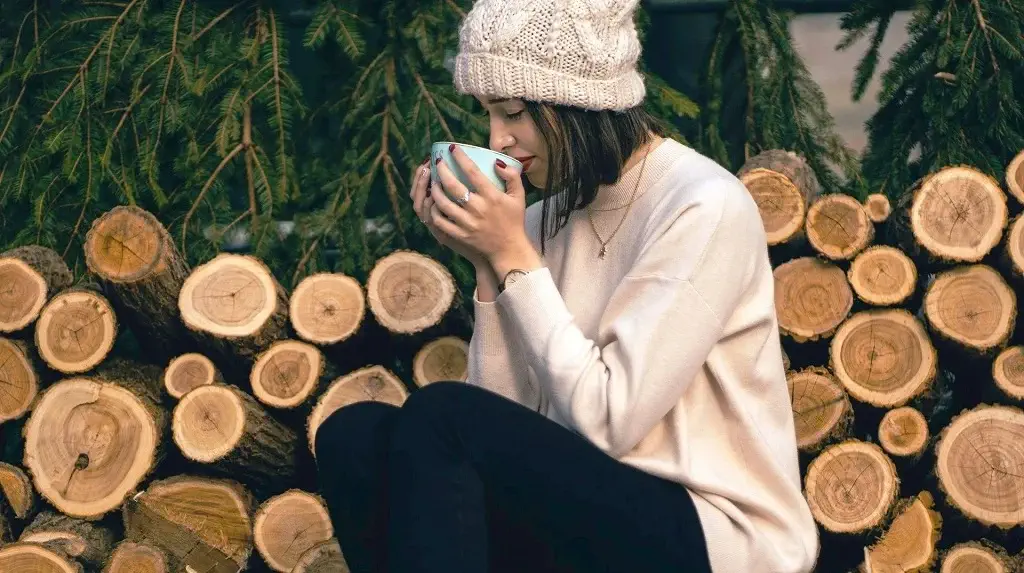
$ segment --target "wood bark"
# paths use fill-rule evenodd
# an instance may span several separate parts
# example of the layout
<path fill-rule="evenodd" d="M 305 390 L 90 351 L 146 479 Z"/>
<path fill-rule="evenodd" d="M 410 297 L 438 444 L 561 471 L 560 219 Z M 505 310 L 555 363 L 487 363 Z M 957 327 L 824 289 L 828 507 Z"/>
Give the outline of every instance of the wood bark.
<path fill-rule="evenodd" d="M 58 292 L 71 286 L 74 277 L 65 261 L 52 249 L 39 245 L 28 245 L 8 250 L 0 254 L 0 284 L 5 285 L 0 291 L 0 334 L 18 332 L 33 324 L 46 302 Z"/>
<path fill-rule="evenodd" d="M 69 557 L 61 554 L 58 548 L 51 547 L 49 544 L 41 545 L 35 543 L 17 542 L 0 547 L 0 571 L 9 572 L 81 573 L 85 573 L 82 565 Z"/>
<path fill-rule="evenodd" d="M 782 150 L 768 150 L 749 158 L 736 175 L 748 189 L 758 206 L 767 235 L 768 244 L 772 246 L 790 242 L 804 235 L 804 222 L 809 207 L 821 192 L 820 182 L 805 159 L 793 152 Z"/>
<path fill-rule="evenodd" d="M 0 462 L 0 495 L 8 504 L 15 519 L 22 520 L 32 519 L 38 509 L 37 498 L 28 474 L 20 467 L 4 462 Z"/>
<path fill-rule="evenodd" d="M 943 552 L 942 562 L 940 573 L 1016 573 L 1018 570 L 1014 561 L 1003 547 L 989 541 L 970 541 L 956 544 Z"/>
<path fill-rule="evenodd" d="M 1024 400 L 1024 346 L 1010 346 L 1002 351 L 993 362 L 992 374 L 996 387 L 1012 400 Z"/>
<path fill-rule="evenodd" d="M 1005 174 L 1005 183 L 1010 195 L 1014 198 L 1019 205 L 1024 205 L 1024 150 L 1021 150 L 1011 161 L 1007 166 Z"/>
<path fill-rule="evenodd" d="M 88 521 L 69 517 L 53 511 L 43 511 L 27 526 L 19 537 L 19 541 L 42 544 L 59 547 L 62 553 L 92 568 L 99 568 L 109 556 L 115 542 L 115 535 L 110 528 Z"/>
<path fill-rule="evenodd" d="M 337 375 L 336 371 L 327 361 L 319 348 L 309 343 L 293 340 L 282 340 L 274 343 L 258 357 L 251 371 L 249 380 L 253 395 L 265 406 L 280 409 L 300 409 L 307 414 L 312 405 L 314 395 L 326 388 Z"/>
<path fill-rule="evenodd" d="M 291 573 L 350 573 L 350 570 L 344 558 L 339 542 L 333 539 L 323 542 L 307 550 L 298 561 Z"/>

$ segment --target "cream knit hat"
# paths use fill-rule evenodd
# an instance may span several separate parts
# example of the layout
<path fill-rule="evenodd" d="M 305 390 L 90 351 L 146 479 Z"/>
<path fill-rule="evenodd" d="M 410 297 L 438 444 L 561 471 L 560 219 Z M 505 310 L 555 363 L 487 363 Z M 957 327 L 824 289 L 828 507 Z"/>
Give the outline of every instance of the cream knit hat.
<path fill-rule="evenodd" d="M 603 109 L 622 110 L 640 104 L 645 96 L 644 81 L 635 66 L 642 50 L 632 16 L 639 0 L 477 0 L 460 28 L 459 51 L 455 59 L 454 74 L 455 87 L 460 92 L 474 95 L 516 98 L 599 110 Z"/>

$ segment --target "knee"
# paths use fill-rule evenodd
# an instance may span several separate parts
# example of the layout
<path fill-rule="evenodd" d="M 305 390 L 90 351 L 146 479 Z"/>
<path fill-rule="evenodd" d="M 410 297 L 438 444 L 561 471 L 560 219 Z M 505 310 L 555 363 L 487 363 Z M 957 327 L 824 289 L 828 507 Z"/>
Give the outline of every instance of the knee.
<path fill-rule="evenodd" d="M 402 408 L 401 418 L 404 422 L 412 420 L 418 423 L 422 423 L 435 418 L 450 418 L 466 401 L 473 388 L 464 382 L 448 381 L 438 381 L 425 386 L 410 394 Z"/>
<path fill-rule="evenodd" d="M 344 406 L 331 414 L 320 424 L 315 433 L 315 455 L 318 460 L 341 459 L 371 455 L 373 444 L 378 441 L 372 437 L 383 437 L 388 421 L 397 410 L 395 406 L 377 401 L 363 401 Z"/>

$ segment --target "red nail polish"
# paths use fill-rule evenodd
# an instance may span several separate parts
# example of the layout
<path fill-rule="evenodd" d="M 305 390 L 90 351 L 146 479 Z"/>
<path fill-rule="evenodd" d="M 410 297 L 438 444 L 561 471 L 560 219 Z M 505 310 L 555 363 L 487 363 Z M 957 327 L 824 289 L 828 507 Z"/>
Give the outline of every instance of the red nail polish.
<path fill-rule="evenodd" d="M 426 164 L 429 160 L 430 158 L 430 154 L 427 154 L 424 158 L 422 162 L 422 164 Z"/>
<path fill-rule="evenodd" d="M 495 163 L 498 167 L 502 168 L 506 168 L 508 166 L 507 165 L 504 161 L 500 159 L 496 159 Z"/>
<path fill-rule="evenodd" d="M 450 144 L 449 148 L 449 152 L 453 152 L 455 148 L 455 144 L 453 143 L 454 144 Z"/>
<path fill-rule="evenodd" d="M 440 164 L 443 158 L 439 157 L 435 160 L 435 164 Z"/>

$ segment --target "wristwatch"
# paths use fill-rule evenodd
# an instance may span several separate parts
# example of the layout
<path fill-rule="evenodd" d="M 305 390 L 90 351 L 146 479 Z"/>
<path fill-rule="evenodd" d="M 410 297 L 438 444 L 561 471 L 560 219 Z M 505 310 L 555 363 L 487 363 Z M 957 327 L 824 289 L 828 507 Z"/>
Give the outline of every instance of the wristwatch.
<path fill-rule="evenodd" d="M 529 271 L 522 269 L 512 269 L 507 273 L 499 286 L 499 293 L 503 292 L 506 288 L 514 283 L 521 278 L 527 275 Z"/>

